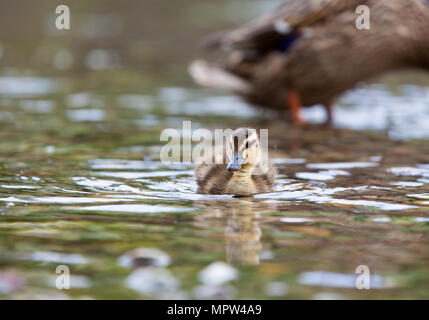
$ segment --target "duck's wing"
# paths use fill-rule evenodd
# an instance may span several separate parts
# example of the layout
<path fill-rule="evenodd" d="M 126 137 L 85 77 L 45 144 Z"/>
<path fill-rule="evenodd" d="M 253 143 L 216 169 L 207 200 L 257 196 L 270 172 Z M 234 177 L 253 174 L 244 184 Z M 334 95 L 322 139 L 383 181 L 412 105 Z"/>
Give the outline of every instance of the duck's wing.
<path fill-rule="evenodd" d="M 257 167 L 252 175 L 252 178 L 257 188 L 259 193 L 264 192 L 270 192 L 274 186 L 277 174 L 278 173 L 276 167 L 275 167 L 270 164 L 270 165 L 267 170 L 265 170 L 260 166 Z"/>
<path fill-rule="evenodd" d="M 208 38 L 207 45 L 213 47 L 219 47 L 228 50 L 240 49 L 263 50 L 278 45 L 278 41 L 288 35 L 298 35 L 304 29 L 316 26 L 330 20 L 345 11 L 354 10 L 360 5 L 366 4 L 370 0 L 290 0 L 277 9 L 274 13 L 265 16 L 231 31 L 223 32 L 215 34 Z M 292 42 L 297 39 L 293 38 L 287 41 Z M 287 46 L 289 42 L 282 45 Z"/>
<path fill-rule="evenodd" d="M 227 183 L 230 179 L 232 177 L 232 173 L 226 170 L 226 164 L 211 164 L 203 162 L 196 166 L 195 171 L 195 177 L 198 187 L 198 193 L 209 194 L 219 194 L 223 193 Z"/>

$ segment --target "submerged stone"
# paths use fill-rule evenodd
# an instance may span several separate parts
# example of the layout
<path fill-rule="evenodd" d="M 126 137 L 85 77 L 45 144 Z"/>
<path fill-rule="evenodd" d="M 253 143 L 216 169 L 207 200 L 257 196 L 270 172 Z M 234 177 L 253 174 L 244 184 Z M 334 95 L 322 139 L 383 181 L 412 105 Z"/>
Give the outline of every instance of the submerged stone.
<path fill-rule="evenodd" d="M 171 261 L 169 255 L 162 251 L 158 249 L 154 248 L 137 248 L 126 253 L 118 258 L 118 264 L 125 267 L 132 268 L 138 268 L 150 266 L 164 267 L 169 265 Z"/>
<path fill-rule="evenodd" d="M 233 267 L 223 262 L 219 261 L 220 262 L 215 262 L 211 264 L 202 270 L 200 272 L 198 276 L 199 280 L 204 283 L 208 285 L 220 285 L 239 278 L 239 272 Z"/>
<path fill-rule="evenodd" d="M 178 287 L 178 280 L 172 275 L 170 271 L 164 268 L 152 267 L 145 268 L 140 268 L 131 273 L 126 279 L 126 286 L 131 289 L 139 293 L 144 295 L 155 296 L 161 296 L 167 292 L 175 291 Z"/>

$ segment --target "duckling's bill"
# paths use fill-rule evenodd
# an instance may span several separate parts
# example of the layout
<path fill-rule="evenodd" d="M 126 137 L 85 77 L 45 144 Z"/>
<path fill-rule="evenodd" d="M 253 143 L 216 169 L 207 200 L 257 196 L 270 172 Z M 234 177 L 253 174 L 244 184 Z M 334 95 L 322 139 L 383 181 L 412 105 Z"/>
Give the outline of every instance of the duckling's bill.
<path fill-rule="evenodd" d="M 230 161 L 227 166 L 227 170 L 230 171 L 237 171 L 241 169 L 243 164 L 244 164 L 244 159 L 242 155 L 243 154 L 236 152 L 238 153 L 233 153 L 232 157 Z"/>

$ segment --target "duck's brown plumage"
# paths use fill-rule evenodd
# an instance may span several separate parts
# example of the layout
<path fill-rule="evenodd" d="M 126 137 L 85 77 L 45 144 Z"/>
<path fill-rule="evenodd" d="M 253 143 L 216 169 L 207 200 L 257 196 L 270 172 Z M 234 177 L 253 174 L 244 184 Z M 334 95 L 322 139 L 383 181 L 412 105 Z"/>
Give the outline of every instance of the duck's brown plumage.
<path fill-rule="evenodd" d="M 195 175 L 198 187 L 198 193 L 205 194 L 226 194 L 226 188 L 233 175 L 234 174 L 226 169 L 226 164 L 212 164 L 200 163 L 195 170 Z M 256 189 L 255 192 L 250 192 L 249 194 L 263 193 L 272 192 L 277 171 L 274 167 L 270 167 L 264 174 L 259 174 L 251 175 L 251 178 Z M 255 170 L 262 170 L 259 166 Z"/>
<path fill-rule="evenodd" d="M 300 93 L 302 104 L 306 106 L 317 104 L 329 104 L 343 92 L 356 86 L 359 82 L 368 80 L 383 73 L 404 68 L 423 68 L 429 70 L 429 7 L 425 0 L 293 0 L 287 2 L 274 14 L 229 32 L 218 34 L 211 38 L 210 45 L 224 48 L 229 54 L 222 68 L 244 80 L 249 86 L 244 90 L 235 91 L 251 103 L 278 110 L 285 110 L 285 90 L 295 90 Z M 288 33 L 299 37 L 293 45 L 284 53 L 273 48 L 285 35 L 278 32 L 279 21 L 286 22 L 290 29 Z M 357 30 L 355 22 L 358 16 L 355 11 L 357 6 L 363 4 L 370 8 L 370 30 Z"/>

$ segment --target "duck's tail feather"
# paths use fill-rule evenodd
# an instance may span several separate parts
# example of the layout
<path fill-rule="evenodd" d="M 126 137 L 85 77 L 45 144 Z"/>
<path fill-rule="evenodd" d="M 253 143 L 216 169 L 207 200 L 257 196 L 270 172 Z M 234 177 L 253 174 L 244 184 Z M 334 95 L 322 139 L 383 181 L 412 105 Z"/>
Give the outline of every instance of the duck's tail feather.
<path fill-rule="evenodd" d="M 246 94 L 250 92 L 251 88 L 251 84 L 243 79 L 219 67 L 201 60 L 197 60 L 190 64 L 188 71 L 196 83 L 204 87 L 228 90 L 229 91 L 240 94 Z"/>

